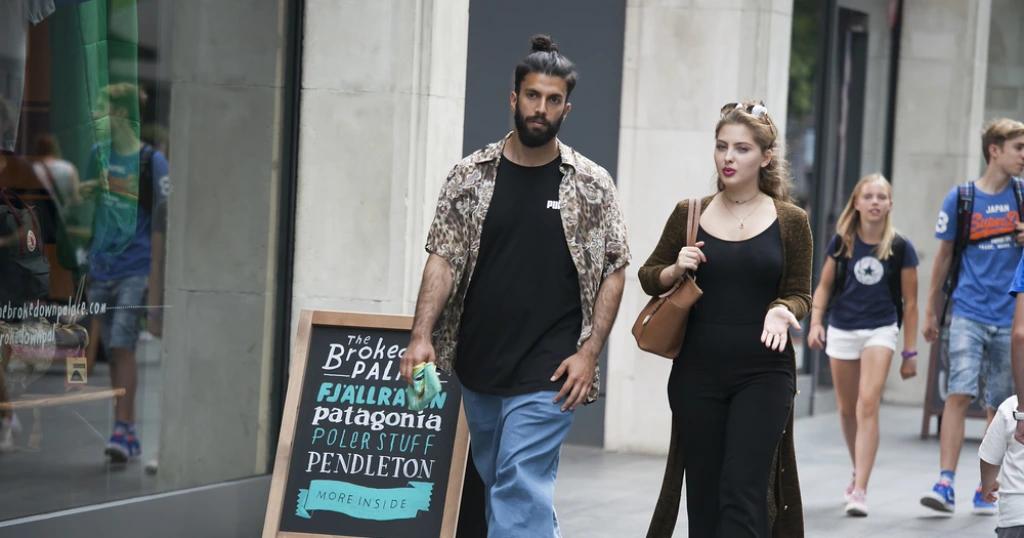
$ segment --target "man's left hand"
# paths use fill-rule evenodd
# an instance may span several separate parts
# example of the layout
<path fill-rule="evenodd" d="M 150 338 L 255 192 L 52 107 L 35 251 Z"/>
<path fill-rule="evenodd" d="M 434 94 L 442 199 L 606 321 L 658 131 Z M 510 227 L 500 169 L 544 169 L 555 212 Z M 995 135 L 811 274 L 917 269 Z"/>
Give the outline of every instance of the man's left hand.
<path fill-rule="evenodd" d="M 565 383 L 553 401 L 555 403 L 565 400 L 561 411 L 573 411 L 585 401 L 591 385 L 596 366 L 596 357 L 583 352 L 578 352 L 563 361 L 553 375 L 550 381 L 555 381 L 566 375 Z"/>
<path fill-rule="evenodd" d="M 1016 229 L 1015 240 L 1018 245 L 1024 246 L 1024 222 L 1016 222 Z"/>

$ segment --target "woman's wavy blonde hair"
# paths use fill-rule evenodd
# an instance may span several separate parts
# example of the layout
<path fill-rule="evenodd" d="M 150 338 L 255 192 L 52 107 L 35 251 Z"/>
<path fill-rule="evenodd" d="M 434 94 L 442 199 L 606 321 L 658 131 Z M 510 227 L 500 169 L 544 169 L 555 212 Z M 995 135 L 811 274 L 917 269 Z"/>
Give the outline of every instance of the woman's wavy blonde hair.
<path fill-rule="evenodd" d="M 768 165 L 759 170 L 758 186 L 760 190 L 774 199 L 791 203 L 790 191 L 791 181 L 789 174 L 789 166 L 778 143 L 778 129 L 762 101 L 750 100 L 725 104 L 721 110 L 721 117 L 715 129 L 716 139 L 723 126 L 730 124 L 744 125 L 750 130 L 756 143 L 763 153 L 771 150 L 772 157 Z M 717 191 L 725 190 L 724 184 L 719 176 L 717 180 Z"/>
<path fill-rule="evenodd" d="M 892 188 L 890 183 L 881 173 L 874 173 L 862 177 L 856 184 L 837 222 L 836 231 L 842 242 L 838 255 L 842 257 L 853 257 L 855 237 L 860 224 L 860 212 L 854 208 L 855 202 L 864 187 L 871 183 L 879 183 L 883 185 L 888 193 L 890 204 L 892 203 Z M 897 232 L 892 224 L 892 214 L 891 209 L 886 215 L 881 240 L 874 250 L 875 257 L 882 261 L 888 258 L 893 254 L 892 245 Z"/>

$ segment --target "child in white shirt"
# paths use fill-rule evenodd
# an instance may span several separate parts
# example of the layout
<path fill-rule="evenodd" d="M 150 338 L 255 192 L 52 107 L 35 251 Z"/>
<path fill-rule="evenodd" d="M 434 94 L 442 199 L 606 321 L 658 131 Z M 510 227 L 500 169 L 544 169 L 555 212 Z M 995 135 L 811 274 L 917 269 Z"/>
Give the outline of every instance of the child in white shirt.
<path fill-rule="evenodd" d="M 1012 414 L 1017 409 L 1018 399 L 1015 395 L 1008 398 L 1001 404 L 988 428 L 979 449 L 982 483 L 982 494 L 987 502 L 995 502 L 998 490 L 998 519 L 996 533 L 998 538 L 1024 538 L 1024 445 L 1014 439 L 1017 423 Z"/>

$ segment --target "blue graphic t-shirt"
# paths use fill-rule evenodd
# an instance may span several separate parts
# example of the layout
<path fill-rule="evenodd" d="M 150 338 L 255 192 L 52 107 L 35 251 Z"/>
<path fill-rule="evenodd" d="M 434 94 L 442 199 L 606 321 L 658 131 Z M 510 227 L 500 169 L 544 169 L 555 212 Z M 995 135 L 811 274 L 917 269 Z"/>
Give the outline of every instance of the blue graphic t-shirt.
<path fill-rule="evenodd" d="M 1014 299 L 1006 293 L 1007 285 L 1013 277 L 1015 269 L 1021 257 L 1021 249 L 1014 240 L 1019 215 L 1012 185 L 1008 184 L 1000 193 L 988 194 L 975 187 L 974 201 L 968 245 L 963 254 L 957 286 L 952 295 L 952 314 L 981 323 L 1002 327 L 1011 326 L 1014 312 Z M 956 207 L 958 190 L 955 186 L 945 197 L 936 224 L 935 237 L 942 240 L 954 241 L 956 234 Z"/>
<path fill-rule="evenodd" d="M 170 188 L 168 162 L 162 153 L 150 148 L 152 177 L 152 206 L 144 207 L 139 203 L 140 179 L 144 147 L 138 154 L 122 155 L 109 150 L 108 179 L 111 191 L 122 196 L 108 197 L 97 206 L 96 222 L 102 221 L 104 211 L 131 214 L 132 207 L 117 207 L 126 204 L 136 204 L 134 234 L 129 238 L 125 236 L 124 240 L 114 241 L 105 240 L 95 231 L 89 255 L 90 277 L 95 280 L 105 281 L 149 274 L 151 261 L 151 236 L 154 212 L 165 205 Z M 98 152 L 94 151 L 91 168 L 98 167 Z M 123 248 L 109 246 L 118 243 L 126 243 Z"/>
<path fill-rule="evenodd" d="M 845 281 L 831 302 L 829 313 L 829 325 L 842 330 L 872 329 L 897 323 L 897 311 L 890 292 L 889 283 L 890 274 L 908 267 L 917 267 L 918 257 L 912 244 L 904 238 L 906 245 L 902 267 L 896 268 L 894 256 L 883 261 L 876 258 L 874 251 L 876 245 L 868 244 L 862 241 L 859 236 L 855 236 L 853 256 L 847 259 Z M 837 251 L 839 237 L 834 235 L 825 252 L 832 253 Z"/>

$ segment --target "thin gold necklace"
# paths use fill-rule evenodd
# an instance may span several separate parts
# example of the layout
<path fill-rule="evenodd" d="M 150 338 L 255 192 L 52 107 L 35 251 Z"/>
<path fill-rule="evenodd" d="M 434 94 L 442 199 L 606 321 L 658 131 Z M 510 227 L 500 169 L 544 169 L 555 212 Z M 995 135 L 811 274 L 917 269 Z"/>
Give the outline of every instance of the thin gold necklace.
<path fill-rule="evenodd" d="M 761 198 L 758 198 L 758 201 L 748 213 L 742 217 L 737 216 L 735 212 L 734 213 L 728 204 L 723 204 L 727 210 L 739 223 L 739 229 L 742 230 L 744 229 L 744 224 L 745 220 L 755 213 L 760 207 L 761 203 Z M 744 200 L 744 203 L 749 201 L 752 199 Z M 755 195 L 756 198 L 759 195 Z"/>

